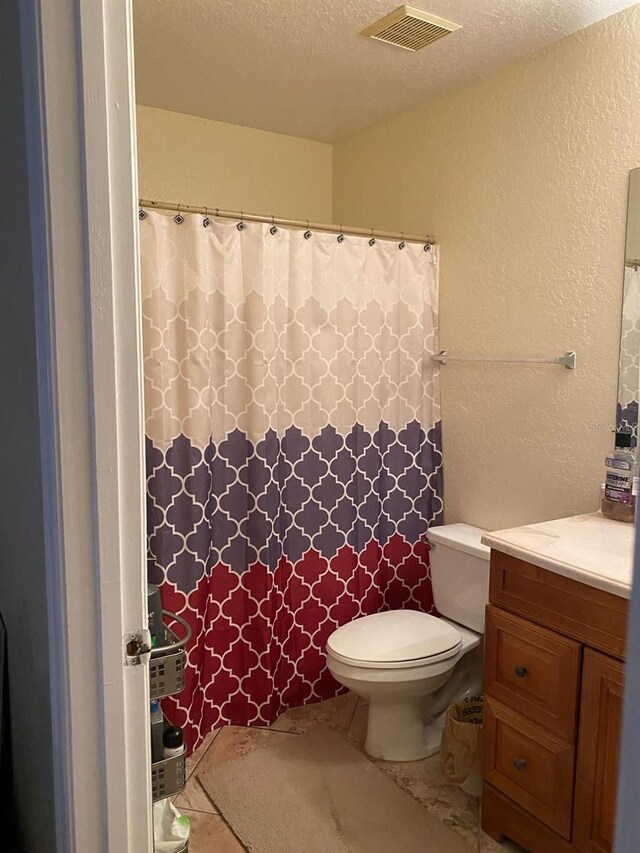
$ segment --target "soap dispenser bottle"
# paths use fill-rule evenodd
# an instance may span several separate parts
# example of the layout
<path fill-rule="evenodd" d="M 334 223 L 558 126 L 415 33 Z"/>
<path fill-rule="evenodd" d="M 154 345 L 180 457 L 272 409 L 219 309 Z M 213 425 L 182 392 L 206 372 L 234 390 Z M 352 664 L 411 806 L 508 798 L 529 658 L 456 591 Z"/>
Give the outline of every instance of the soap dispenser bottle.
<path fill-rule="evenodd" d="M 605 474 L 604 495 L 601 502 L 601 509 L 603 516 L 615 520 L 626 522 L 633 522 L 635 517 L 635 507 L 638 490 L 638 472 L 635 454 L 631 448 L 632 434 L 627 432 L 617 432 L 614 453 L 605 460 L 606 470 Z"/>

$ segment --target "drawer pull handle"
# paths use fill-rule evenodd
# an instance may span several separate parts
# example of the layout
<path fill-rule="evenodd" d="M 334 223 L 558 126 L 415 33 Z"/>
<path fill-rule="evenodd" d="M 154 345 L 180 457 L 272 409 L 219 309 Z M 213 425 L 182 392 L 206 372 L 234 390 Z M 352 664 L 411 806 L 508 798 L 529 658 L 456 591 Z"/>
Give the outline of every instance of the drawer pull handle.
<path fill-rule="evenodd" d="M 520 678 L 524 678 L 527 674 L 528 673 L 528 669 L 524 666 L 519 665 L 515 667 L 515 673 L 516 677 Z"/>
<path fill-rule="evenodd" d="M 526 760 L 521 758 L 518 758 L 513 760 L 513 765 L 516 770 L 523 770 L 526 766 Z"/>

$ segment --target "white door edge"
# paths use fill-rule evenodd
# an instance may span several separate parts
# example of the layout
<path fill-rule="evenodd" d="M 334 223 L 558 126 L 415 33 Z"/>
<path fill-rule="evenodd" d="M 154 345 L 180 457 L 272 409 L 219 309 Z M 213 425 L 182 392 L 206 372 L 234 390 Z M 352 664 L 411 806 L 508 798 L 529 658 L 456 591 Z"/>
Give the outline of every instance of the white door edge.
<path fill-rule="evenodd" d="M 55 0 L 21 0 L 30 187 L 30 209 L 36 289 L 42 442 L 48 539 L 47 563 L 56 786 L 55 792 L 59 850 L 104 853 L 146 853 L 152 849 L 148 688 L 148 667 L 124 667 L 124 635 L 146 626 L 143 423 L 133 70 L 132 65 L 132 13 L 130 0 Z"/>

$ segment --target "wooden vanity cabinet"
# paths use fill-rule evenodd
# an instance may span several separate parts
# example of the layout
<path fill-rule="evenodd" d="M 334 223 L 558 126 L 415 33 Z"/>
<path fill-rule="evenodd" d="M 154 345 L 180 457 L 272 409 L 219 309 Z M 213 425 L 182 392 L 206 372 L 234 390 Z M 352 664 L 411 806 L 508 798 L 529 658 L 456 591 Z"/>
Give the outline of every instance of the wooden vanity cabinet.
<path fill-rule="evenodd" d="M 627 603 L 624 599 L 492 550 L 490 592 L 485 631 L 485 666 L 484 785 L 482 809 L 482 829 L 497 840 L 509 837 L 534 853 L 607 853 L 612 850 L 621 723 Z"/>
<path fill-rule="evenodd" d="M 578 755 L 576 774 L 574 816 L 574 842 L 577 849 L 586 853 L 604 853 L 613 847 L 618 762 L 621 733 L 624 668 L 623 663 L 587 648 L 584 657 Z"/>

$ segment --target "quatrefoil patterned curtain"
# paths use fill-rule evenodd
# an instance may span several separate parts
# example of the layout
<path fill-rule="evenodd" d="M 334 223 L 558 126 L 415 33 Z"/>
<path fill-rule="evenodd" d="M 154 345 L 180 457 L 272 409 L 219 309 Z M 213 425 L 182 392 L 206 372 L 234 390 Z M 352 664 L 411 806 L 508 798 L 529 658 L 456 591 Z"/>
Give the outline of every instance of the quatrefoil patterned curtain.
<path fill-rule="evenodd" d="M 162 703 L 172 720 L 185 728 L 188 744 L 193 749 L 211 728 L 225 723 L 267 725 L 286 708 L 335 696 L 340 691 L 325 666 L 324 647 L 331 631 L 353 618 L 391 608 L 432 609 L 425 531 L 441 520 L 441 451 L 438 370 L 427 354 L 437 350 L 437 249 L 350 237 L 339 242 L 335 235 L 314 232 L 307 240 L 301 231 L 250 223 L 241 231 L 235 223 L 188 215 L 183 219 L 149 210 L 140 222 L 142 263 L 147 452 L 149 580 L 161 585 L 164 607 L 185 616 L 193 628 L 184 693 Z"/>

